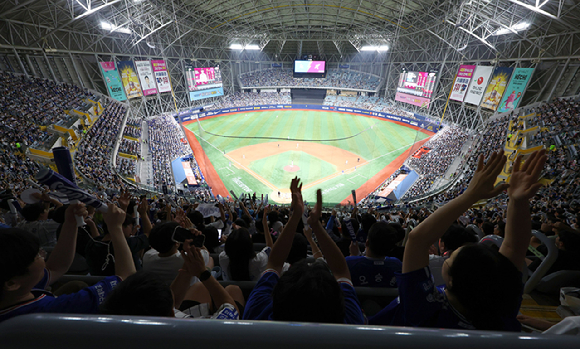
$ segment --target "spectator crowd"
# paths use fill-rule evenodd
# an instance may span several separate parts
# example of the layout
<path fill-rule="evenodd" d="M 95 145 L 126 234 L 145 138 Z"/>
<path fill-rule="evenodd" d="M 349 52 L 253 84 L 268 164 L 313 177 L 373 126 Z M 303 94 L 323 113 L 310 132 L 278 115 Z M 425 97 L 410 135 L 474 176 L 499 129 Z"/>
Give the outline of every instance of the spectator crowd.
<path fill-rule="evenodd" d="M 439 196 L 413 205 L 390 205 L 382 208 L 356 206 L 324 211 L 322 190 L 318 190 L 316 202 L 308 207 L 302 197 L 302 182 L 296 177 L 289 184 L 292 200 L 290 207 L 278 207 L 259 200 L 257 194 L 236 201 L 214 200 L 210 192 L 200 187 L 196 195 L 204 203 L 193 203 L 176 196 L 139 196 L 110 171 L 113 146 L 120 135 L 120 126 L 127 111 L 121 103 L 110 102 L 93 126 L 84 134 L 74 155 L 76 169 L 97 188 L 88 192 L 109 205 L 105 213 L 80 203 L 60 203 L 47 188 L 24 201 L 16 194 L 30 186 L 29 177 L 37 166 L 13 144 L 27 133 L 11 133 L 16 116 L 2 110 L 0 166 L 4 169 L 0 199 L 0 322 L 25 314 L 46 312 L 190 318 L 211 318 L 217 320 L 259 320 L 461 329 L 519 332 L 528 319 L 517 315 L 522 301 L 522 273 L 535 270 L 541 258 L 527 250 L 531 244 L 541 255 L 549 248 L 531 237 L 532 228 L 553 237 L 559 255 L 548 273 L 564 270 L 580 270 L 580 194 L 578 187 L 576 141 L 580 110 L 577 100 L 557 100 L 530 111 L 538 114 L 530 125 L 543 125 L 541 136 L 548 148 L 512 159 L 510 185 L 495 182 L 509 159 L 503 154 L 507 134 L 518 130 L 509 126 L 520 122 L 514 114 L 490 122 L 466 155 L 466 170 L 459 172 L 455 186 Z M 171 116 L 159 116 L 147 121 L 156 187 L 173 182 L 170 161 L 190 153 L 179 125 Z M 445 174 L 468 138 L 466 131 L 449 125 L 424 145 L 431 150 L 419 158 L 411 158 L 408 165 L 424 176 Z M 364 312 L 356 287 L 397 288 L 398 297 L 370 312 Z M 66 284 L 61 287 L 56 281 L 72 270 L 73 260 L 82 272 L 102 278 L 94 284 Z M 498 249 L 479 242 L 478 230 L 502 237 L 504 242 Z M 117 157 L 117 169 L 124 175 L 131 175 L 131 161 Z M 256 282 L 250 293 L 245 296 L 239 286 L 242 281 Z M 428 192 L 430 183 L 424 184 L 416 192 Z M 192 158 L 194 173 L 200 174 L 198 165 Z M 218 280 L 234 282 L 225 288 Z M 35 131 L 35 121 L 26 126 Z M 85 224 L 76 225 L 79 215 Z M 527 145 L 524 137 L 519 149 Z"/>
<path fill-rule="evenodd" d="M 161 189 L 163 185 L 172 185 L 174 182 L 171 166 L 171 162 L 178 157 L 185 155 L 190 154 L 191 150 L 186 143 L 182 142 L 185 138 L 182 130 L 173 117 L 166 115 L 147 120 L 148 126 L 149 138 L 148 142 L 150 151 L 152 155 L 152 162 L 154 178 L 154 184 L 156 188 Z"/>
<path fill-rule="evenodd" d="M 345 88 L 363 90 L 376 90 L 380 85 L 381 80 L 378 76 L 350 70 L 343 70 L 329 69 L 325 78 L 294 78 L 292 69 L 276 68 L 271 68 L 245 73 L 240 75 L 240 81 L 243 88 L 270 87 L 312 87 Z"/>

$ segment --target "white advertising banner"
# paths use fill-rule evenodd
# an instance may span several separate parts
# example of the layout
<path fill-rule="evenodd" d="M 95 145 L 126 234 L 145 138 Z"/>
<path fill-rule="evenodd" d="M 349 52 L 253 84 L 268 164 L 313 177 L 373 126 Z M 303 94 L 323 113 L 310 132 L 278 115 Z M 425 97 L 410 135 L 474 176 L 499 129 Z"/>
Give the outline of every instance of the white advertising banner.
<path fill-rule="evenodd" d="M 479 105 L 484 94 L 489 81 L 490 76 L 493 71 L 493 67 L 487 66 L 477 66 L 474 74 L 471 80 L 469 88 L 465 97 L 464 102 L 476 105 Z"/>
<path fill-rule="evenodd" d="M 150 61 L 135 61 L 135 65 L 141 84 L 142 89 L 144 96 L 152 95 L 157 93 L 154 75 L 152 70 Z"/>

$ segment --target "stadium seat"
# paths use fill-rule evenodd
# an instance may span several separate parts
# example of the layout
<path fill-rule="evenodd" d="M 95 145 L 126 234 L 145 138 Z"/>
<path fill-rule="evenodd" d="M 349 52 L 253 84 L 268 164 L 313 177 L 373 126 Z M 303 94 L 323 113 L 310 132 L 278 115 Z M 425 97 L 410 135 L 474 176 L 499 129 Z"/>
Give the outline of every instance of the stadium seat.
<path fill-rule="evenodd" d="M 558 295 L 562 287 L 580 287 L 580 271 L 563 270 L 561 271 L 555 272 L 543 277 L 537 284 L 534 289 L 536 291 L 547 294 L 552 295 Z"/>
<path fill-rule="evenodd" d="M 545 244 L 548 250 L 548 254 L 543 258 L 541 264 L 537 268 L 530 276 L 525 285 L 524 289 L 524 293 L 529 293 L 535 289 L 547 272 L 549 270 L 556 260 L 558 255 L 558 249 L 555 244 L 554 240 L 550 239 L 544 234 L 538 231 L 532 230 L 532 235 L 539 239 L 543 244 Z"/>

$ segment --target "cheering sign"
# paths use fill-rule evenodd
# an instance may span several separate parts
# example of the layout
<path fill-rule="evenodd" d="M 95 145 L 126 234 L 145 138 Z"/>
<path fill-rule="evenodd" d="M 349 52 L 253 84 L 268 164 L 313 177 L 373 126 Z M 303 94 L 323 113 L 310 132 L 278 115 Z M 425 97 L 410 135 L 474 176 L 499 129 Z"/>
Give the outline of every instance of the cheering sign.
<path fill-rule="evenodd" d="M 41 183 L 48 186 L 52 190 L 54 190 L 66 195 L 69 200 L 77 200 L 93 207 L 101 212 L 107 212 L 107 205 L 81 189 L 73 183 L 61 175 L 46 167 L 43 168 L 36 174 L 35 179 Z"/>
<path fill-rule="evenodd" d="M 352 241 L 356 241 L 356 236 L 353 225 L 352 224 L 351 219 L 347 217 L 347 218 L 344 219 L 343 222 L 346 227 L 348 231 Z"/>

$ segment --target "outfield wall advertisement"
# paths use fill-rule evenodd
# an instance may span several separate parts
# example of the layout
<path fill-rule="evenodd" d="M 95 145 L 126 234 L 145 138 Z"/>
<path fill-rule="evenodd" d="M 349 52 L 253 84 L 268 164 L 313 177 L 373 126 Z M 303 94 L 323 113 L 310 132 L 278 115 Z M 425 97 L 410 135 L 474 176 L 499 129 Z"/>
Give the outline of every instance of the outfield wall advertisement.
<path fill-rule="evenodd" d="M 500 103 L 497 111 L 502 113 L 510 111 L 516 109 L 523 96 L 524 92 L 531 77 L 534 71 L 534 68 L 516 68 L 513 73 L 512 78 Z"/>
<path fill-rule="evenodd" d="M 451 100 L 462 102 L 467 92 L 467 89 L 475 71 L 476 67 L 475 65 L 461 65 L 459 68 L 452 91 L 450 97 Z"/>
<path fill-rule="evenodd" d="M 160 93 L 167 92 L 171 92 L 171 86 L 165 60 L 152 60 L 151 63 L 152 63 L 153 71 L 155 75 L 155 79 L 157 84 L 158 90 Z"/>
<path fill-rule="evenodd" d="M 486 87 L 489 81 L 489 78 L 493 70 L 493 67 L 485 66 L 477 66 L 466 95 L 463 102 L 478 105 L 479 105 L 483 96 Z"/>
<path fill-rule="evenodd" d="M 498 107 L 505 91 L 513 71 L 513 68 L 505 67 L 496 67 L 490 81 L 483 98 L 481 105 L 481 107 L 490 109 L 495 111 Z"/>
<path fill-rule="evenodd" d="M 141 83 L 142 89 L 144 96 L 153 95 L 157 93 L 157 91 L 152 70 L 150 61 L 135 61 L 136 69 Z"/>
<path fill-rule="evenodd" d="M 100 62 L 101 69 L 103 74 L 109 95 L 112 98 L 119 101 L 124 101 L 127 99 L 125 94 L 123 90 L 123 86 L 118 73 L 114 62 Z"/>
<path fill-rule="evenodd" d="M 181 112 L 179 116 L 182 122 L 185 122 L 211 116 L 250 111 L 273 110 L 282 110 L 301 109 L 318 110 L 351 113 L 367 116 L 372 116 L 403 123 L 412 126 L 418 127 L 431 132 L 437 132 L 439 127 L 438 124 L 424 120 L 416 120 L 402 116 L 356 108 L 334 106 L 310 105 L 293 104 L 291 105 L 266 105 L 228 108 L 209 111 L 201 113 Z"/>
<path fill-rule="evenodd" d="M 141 85 L 134 66 L 132 61 L 118 61 L 118 67 L 125 92 L 129 99 L 133 98 L 142 97 Z"/>

